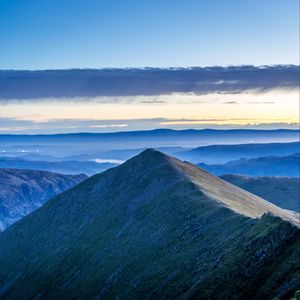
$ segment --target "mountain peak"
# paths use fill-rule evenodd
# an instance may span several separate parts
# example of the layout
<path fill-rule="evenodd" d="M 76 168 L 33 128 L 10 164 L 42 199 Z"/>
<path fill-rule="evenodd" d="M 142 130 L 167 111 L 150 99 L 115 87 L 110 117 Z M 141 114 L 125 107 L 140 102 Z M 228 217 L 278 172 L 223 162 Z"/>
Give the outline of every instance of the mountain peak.
<path fill-rule="evenodd" d="M 293 221 L 293 217 L 287 212 L 214 176 L 192 164 L 184 162 L 152 149 L 148 149 L 121 165 L 89 178 L 83 182 L 53 199 L 0 234 L 0 299 L 7 299 L 116 299 L 136 299 L 140 298 L 159 299 L 181 298 L 190 299 L 213 299 L 217 293 L 219 298 L 246 299 L 265 299 L 281 295 L 281 291 L 291 294 L 297 285 L 296 281 L 290 282 L 288 278 L 299 278 L 299 272 L 294 267 L 297 253 L 288 256 L 284 249 L 298 249 L 299 229 L 282 218 Z M 268 284 L 264 285 L 265 278 L 260 278 L 260 274 L 267 274 Z M 270 274 L 270 268 L 279 272 Z M 279 283 L 277 278 L 287 279 Z M 253 289 L 255 283 L 258 289 Z"/>
<path fill-rule="evenodd" d="M 153 172 L 154 168 L 156 176 L 177 177 L 177 180 L 187 182 L 193 184 L 200 192 L 204 194 L 213 202 L 219 206 L 222 206 L 242 215 L 252 218 L 259 218 L 266 213 L 270 213 L 281 218 L 289 221 L 295 224 L 299 224 L 299 215 L 296 213 L 282 209 L 263 199 L 223 180 L 215 176 L 193 164 L 188 162 L 182 161 L 176 158 L 163 153 L 157 150 L 151 148 L 145 150 L 136 156 L 127 161 L 123 166 L 132 170 L 138 168 L 140 172 Z"/>
<path fill-rule="evenodd" d="M 148 148 L 143 151 L 138 155 L 135 157 L 141 157 L 149 159 L 161 159 L 169 157 L 169 156 L 160 151 L 157 150 L 153 148 Z"/>
<path fill-rule="evenodd" d="M 144 150 L 143 151 L 127 160 L 124 164 L 133 163 L 133 162 L 142 161 L 142 160 L 146 162 L 153 163 L 164 160 L 168 160 L 169 156 L 168 155 L 153 148 L 149 148 Z"/>
<path fill-rule="evenodd" d="M 174 173 L 174 170 L 177 174 L 176 163 L 177 159 L 155 149 L 150 148 L 143 151 L 139 154 L 133 157 L 120 166 L 122 168 L 116 167 L 115 170 L 119 170 L 124 169 L 132 171 L 134 168 L 138 172 L 144 173 L 148 172 L 152 169 L 156 169 L 160 168 L 161 169 L 165 168 L 165 173 L 167 172 Z M 158 176 L 160 174 L 155 174 Z"/>

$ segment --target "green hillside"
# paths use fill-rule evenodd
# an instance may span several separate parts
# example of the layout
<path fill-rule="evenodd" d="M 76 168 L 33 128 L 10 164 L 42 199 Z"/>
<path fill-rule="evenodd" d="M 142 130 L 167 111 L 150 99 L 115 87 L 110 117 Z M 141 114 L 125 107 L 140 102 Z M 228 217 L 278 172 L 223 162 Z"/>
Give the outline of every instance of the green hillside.
<path fill-rule="evenodd" d="M 0 297 L 4 299 L 272 299 L 276 297 L 287 299 L 292 296 L 300 285 L 300 231 L 297 222 L 299 214 L 283 210 L 188 163 L 183 162 L 153 150 L 147 150 L 122 165 L 90 178 L 46 203 L 43 207 L 35 211 L 0 234 Z"/>

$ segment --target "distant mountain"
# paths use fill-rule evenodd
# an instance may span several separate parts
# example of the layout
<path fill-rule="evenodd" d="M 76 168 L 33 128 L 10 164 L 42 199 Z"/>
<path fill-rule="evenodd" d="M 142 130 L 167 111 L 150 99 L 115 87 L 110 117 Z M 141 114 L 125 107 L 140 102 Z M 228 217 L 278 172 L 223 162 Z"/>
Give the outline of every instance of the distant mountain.
<path fill-rule="evenodd" d="M 144 148 L 177 147 L 195 148 L 193 147 L 221 144 L 238 144 L 261 143 L 282 143 L 299 141 L 300 130 L 289 130 L 285 129 L 277 130 L 248 130 L 244 129 L 228 130 L 215 130 L 211 129 L 197 130 L 190 129 L 186 130 L 156 129 L 157 130 L 139 131 L 133 131 L 109 133 L 83 133 L 43 135 L 0 135 L 1 151 L 10 151 L 12 150 L 21 152 L 34 150 L 43 155 L 68 156 L 82 154 L 95 154 L 101 152 L 106 152 L 111 150 L 138 149 Z M 197 163 L 202 162 L 197 159 Z"/>
<path fill-rule="evenodd" d="M 92 161 L 35 161 L 9 157 L 0 157 L 0 168 L 12 168 L 19 169 L 40 170 L 53 172 L 65 174 L 71 174 L 76 175 L 74 174 L 84 173 L 88 175 L 93 175 L 97 173 L 101 172 L 109 168 L 116 166 L 118 164 L 108 163 L 99 163 Z"/>
<path fill-rule="evenodd" d="M 201 163 L 201 162 L 210 164 L 212 163 L 217 164 L 215 163 L 221 164 L 232 160 L 236 160 L 242 158 L 253 158 L 271 156 L 284 156 L 300 152 L 300 142 L 292 142 L 290 143 L 259 143 L 227 145 L 215 145 L 200 147 L 190 150 L 177 153 L 177 156 L 183 159 L 196 163 Z"/>
<path fill-rule="evenodd" d="M 88 177 L 82 174 L 80 175 L 65 175 L 47 172 L 27 170 L 7 169 L 0 169 L 0 231 L 4 229 L 31 212 L 38 208 L 51 198 L 64 191 L 72 187 Z"/>
<path fill-rule="evenodd" d="M 240 187 L 254 194 L 259 196 L 280 207 L 298 212 L 300 212 L 300 178 L 282 177 L 254 177 L 235 175 L 224 175 L 220 178 Z"/>
<path fill-rule="evenodd" d="M 251 159 L 240 159 L 235 161 L 231 161 L 225 164 L 215 165 L 210 165 L 201 163 L 197 165 L 216 175 L 234 174 L 252 176 L 283 176 L 300 177 L 300 153 L 282 157 L 277 157 L 273 156 L 269 157 L 263 157 Z"/>
<path fill-rule="evenodd" d="M 300 284 L 299 250 L 300 244 L 299 214 L 279 208 L 260 198 L 203 171 L 194 165 L 176 159 L 153 150 L 147 150 L 122 165 L 92 177 L 53 199 L 0 234 L 0 298 L 5 299 L 215 299 L 272 299 L 276 297 L 286 299 L 293 294 Z"/>

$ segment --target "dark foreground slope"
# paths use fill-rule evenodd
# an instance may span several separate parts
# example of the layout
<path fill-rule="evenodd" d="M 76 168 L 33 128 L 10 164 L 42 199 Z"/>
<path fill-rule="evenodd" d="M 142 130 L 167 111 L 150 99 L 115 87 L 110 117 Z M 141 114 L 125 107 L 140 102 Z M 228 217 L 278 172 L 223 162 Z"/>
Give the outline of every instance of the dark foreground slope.
<path fill-rule="evenodd" d="M 292 211 L 300 212 L 300 178 L 284 177 L 254 177 L 235 175 L 222 175 L 221 178 L 250 192 L 263 198 L 276 205 L 285 209 L 294 210 Z"/>
<path fill-rule="evenodd" d="M 15 222 L 36 209 L 42 205 L 47 201 L 58 194 L 72 187 L 88 177 L 82 174 L 80 175 L 65 175 L 41 171 L 9 169 L 0 169 L 0 231 L 4 229 Z"/>
<path fill-rule="evenodd" d="M 190 164 L 182 162 L 153 150 L 148 150 L 119 166 L 94 176 L 48 202 L 42 207 L 0 234 L 0 296 L 4 299 L 180 299 L 271 299 L 276 296 L 286 299 L 300 286 L 299 247 L 300 230 L 297 224 L 298 214 L 281 209 Z"/>

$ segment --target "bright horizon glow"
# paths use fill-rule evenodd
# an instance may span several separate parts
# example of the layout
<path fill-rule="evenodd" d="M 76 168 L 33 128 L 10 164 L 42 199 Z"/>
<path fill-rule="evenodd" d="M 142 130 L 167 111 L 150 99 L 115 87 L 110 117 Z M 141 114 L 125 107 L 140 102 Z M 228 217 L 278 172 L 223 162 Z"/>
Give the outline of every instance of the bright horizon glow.
<path fill-rule="evenodd" d="M 109 130 L 117 131 L 124 130 L 163 128 L 171 128 L 178 129 L 190 127 L 195 128 L 211 127 L 223 125 L 228 126 L 242 127 L 247 125 L 270 124 L 278 123 L 279 128 L 285 125 L 297 127 L 299 120 L 299 91 L 278 91 L 274 90 L 264 93 L 246 92 L 239 94 L 210 94 L 206 95 L 180 94 L 154 96 L 114 97 L 96 97 L 90 100 L 77 98 L 73 101 L 60 99 L 29 101 L 22 102 L 18 101 L 0 105 L 1 117 L 8 126 L 0 126 L 0 131 L 6 133 L 10 131 L 25 132 L 33 130 L 44 130 L 47 126 L 51 130 L 86 131 L 101 132 Z M 11 123 L 16 125 L 8 125 Z"/>

